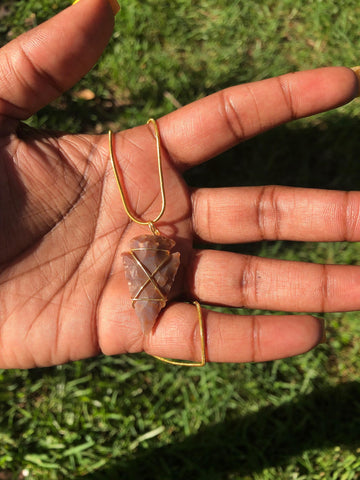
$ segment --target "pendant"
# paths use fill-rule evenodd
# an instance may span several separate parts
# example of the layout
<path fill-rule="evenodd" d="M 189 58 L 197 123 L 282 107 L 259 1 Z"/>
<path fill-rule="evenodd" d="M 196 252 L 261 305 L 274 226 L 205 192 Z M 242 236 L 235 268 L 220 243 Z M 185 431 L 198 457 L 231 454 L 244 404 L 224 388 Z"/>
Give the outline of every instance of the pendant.
<path fill-rule="evenodd" d="M 141 235 L 130 240 L 130 251 L 122 254 L 125 271 L 125 276 L 127 280 L 132 301 L 132 305 L 140 321 L 143 333 L 147 334 L 151 332 L 161 309 L 165 307 L 172 286 L 180 263 L 180 252 L 170 253 L 171 249 L 175 246 L 175 241 L 166 237 L 159 235 Z"/>

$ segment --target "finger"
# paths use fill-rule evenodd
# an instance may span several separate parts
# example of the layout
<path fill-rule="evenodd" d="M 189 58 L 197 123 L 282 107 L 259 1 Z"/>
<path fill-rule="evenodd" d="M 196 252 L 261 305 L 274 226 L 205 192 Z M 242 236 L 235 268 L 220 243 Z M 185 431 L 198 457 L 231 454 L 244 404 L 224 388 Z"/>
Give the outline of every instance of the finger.
<path fill-rule="evenodd" d="M 345 104 L 356 96 L 358 91 L 358 81 L 353 71 L 344 67 L 329 67 L 309 71 L 305 71 L 229 88 L 204 98 L 163 117 L 159 122 L 163 144 L 173 159 L 179 166 L 186 168 L 202 162 L 224 151 L 238 143 L 270 128 L 285 122 L 327 110 Z"/>
<path fill-rule="evenodd" d="M 341 311 L 360 310 L 360 270 L 359 266 L 324 265 L 269 259 L 218 251 L 205 250 L 196 252 L 193 260 L 189 266 L 188 281 L 190 296 L 196 298 L 205 303 L 227 305 L 231 306 L 288 311 L 309 312 Z"/>
<path fill-rule="evenodd" d="M 205 325 L 206 337 L 206 355 L 208 361 L 221 362 L 243 362 L 264 361 L 287 357 L 306 352 L 318 344 L 323 339 L 323 321 L 310 316 L 240 316 L 218 313 L 202 309 L 203 320 Z M 195 307 L 191 305 L 178 303 L 168 307 L 160 318 L 158 324 L 151 334 L 144 337 L 142 343 L 135 340 L 141 338 L 140 325 L 135 336 L 134 327 L 129 317 L 125 323 L 120 319 L 112 324 L 111 345 L 107 344 L 106 354 L 141 351 L 143 347 L 147 353 L 168 358 L 199 361 L 201 357 L 201 346 L 198 320 Z"/>
<path fill-rule="evenodd" d="M 360 241 L 360 192 L 352 192 L 272 186 L 263 187 L 250 187 L 210 189 L 202 189 L 194 190 L 192 194 L 193 220 L 194 232 L 201 240 L 218 243 L 227 243 L 250 242 L 264 240 L 329 241 Z"/>
<path fill-rule="evenodd" d="M 107 0 L 86 0 L 68 8 L 49 20 L 14 40 L 0 50 L 0 127 L 3 131 L 9 128 L 9 119 L 24 119 L 30 116 L 73 85 L 90 70 L 104 49 L 111 35 L 114 20 L 111 7 Z"/>

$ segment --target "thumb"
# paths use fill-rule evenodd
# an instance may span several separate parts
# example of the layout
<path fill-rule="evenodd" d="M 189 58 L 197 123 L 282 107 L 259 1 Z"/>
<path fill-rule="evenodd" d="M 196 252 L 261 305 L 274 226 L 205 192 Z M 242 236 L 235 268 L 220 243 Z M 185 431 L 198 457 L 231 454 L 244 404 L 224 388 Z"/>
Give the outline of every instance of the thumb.
<path fill-rule="evenodd" d="M 54 17 L 9 43 L 0 50 L 0 130 L 1 134 L 8 133 L 16 126 L 18 120 L 26 119 L 72 86 L 92 68 L 104 49 L 111 35 L 114 22 L 113 8 L 107 0 L 81 0 L 75 5 L 70 6 Z"/>

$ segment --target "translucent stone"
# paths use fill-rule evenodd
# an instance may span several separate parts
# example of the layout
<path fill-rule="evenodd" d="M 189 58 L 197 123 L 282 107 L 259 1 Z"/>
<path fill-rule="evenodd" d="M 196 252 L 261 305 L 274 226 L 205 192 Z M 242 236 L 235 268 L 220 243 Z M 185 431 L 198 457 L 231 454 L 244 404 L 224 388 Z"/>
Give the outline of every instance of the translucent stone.
<path fill-rule="evenodd" d="M 152 330 L 161 309 L 165 307 L 173 283 L 180 263 L 180 252 L 170 253 L 170 250 L 175 246 L 175 242 L 171 239 L 158 235 L 142 235 L 132 239 L 130 243 L 130 252 L 122 253 L 125 270 L 125 274 L 129 287 L 130 294 L 133 301 L 133 306 L 141 324 L 143 332 L 146 334 Z"/>

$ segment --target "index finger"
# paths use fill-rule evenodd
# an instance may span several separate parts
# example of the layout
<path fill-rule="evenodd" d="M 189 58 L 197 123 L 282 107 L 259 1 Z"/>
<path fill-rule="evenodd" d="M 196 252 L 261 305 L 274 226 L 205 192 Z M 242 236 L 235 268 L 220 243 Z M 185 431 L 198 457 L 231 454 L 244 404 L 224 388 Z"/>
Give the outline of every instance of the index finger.
<path fill-rule="evenodd" d="M 351 69 L 343 67 L 328 67 L 288 74 L 273 78 L 228 88 L 190 104 L 161 118 L 159 124 L 163 144 L 175 163 L 182 168 L 187 168 L 205 161 L 230 148 L 238 143 L 279 124 L 334 108 L 349 102 L 358 94 L 359 87 L 357 77 Z"/>

